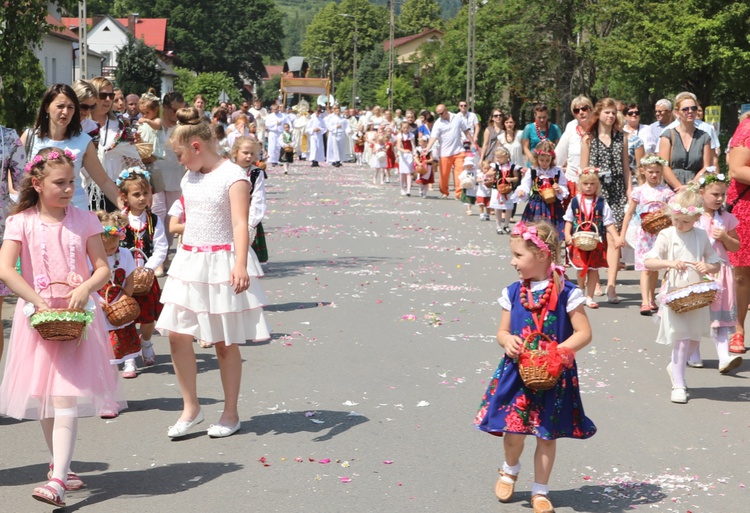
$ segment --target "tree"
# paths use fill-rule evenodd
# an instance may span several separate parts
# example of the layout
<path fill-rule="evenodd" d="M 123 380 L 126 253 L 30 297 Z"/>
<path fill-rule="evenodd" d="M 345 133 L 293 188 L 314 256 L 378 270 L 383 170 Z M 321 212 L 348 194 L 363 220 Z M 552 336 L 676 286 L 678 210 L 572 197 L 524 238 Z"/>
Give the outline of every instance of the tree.
<path fill-rule="evenodd" d="M 44 91 L 44 78 L 38 61 L 31 50 L 40 45 L 43 35 L 55 29 L 46 22 L 49 5 L 70 8 L 76 3 L 69 0 L 59 0 L 51 2 L 44 0 L 24 0 L 23 2 L 15 1 L 0 2 L 0 22 L 2 26 L 0 33 L 0 77 L 4 79 L 3 101 L 0 110 L 0 123 L 14 127 L 22 127 L 32 123 L 41 99 L 40 91 Z"/>
<path fill-rule="evenodd" d="M 186 82 L 184 77 L 188 76 L 183 72 L 186 70 L 182 69 L 178 71 L 179 81 L 175 85 L 176 90 L 180 91 L 188 101 L 192 100 L 197 94 L 205 95 L 207 104 L 206 107 L 208 111 L 219 104 L 219 98 L 223 89 L 230 98 L 230 102 L 240 102 L 242 98 L 235 86 L 235 82 L 227 73 L 221 72 L 212 72 L 200 73 L 196 76 L 191 76 L 191 80 Z"/>
<path fill-rule="evenodd" d="M 401 8 L 401 10 L 396 20 L 397 33 L 399 37 L 414 34 L 421 33 L 424 27 L 435 29 L 443 30 L 445 26 L 441 14 L 441 9 L 436 0 L 406 0 Z"/>
<path fill-rule="evenodd" d="M 264 105 L 268 105 L 277 101 L 279 95 L 281 76 L 278 75 L 262 82 L 258 90 L 257 95 L 261 100 Z"/>
<path fill-rule="evenodd" d="M 136 39 L 132 34 L 127 33 L 128 42 L 117 52 L 116 84 L 127 93 L 143 94 L 153 87 L 159 97 L 161 89 L 161 69 L 158 64 L 156 54 L 153 48 L 149 47 L 142 41 Z"/>
<path fill-rule="evenodd" d="M 413 82 L 403 77 L 395 76 L 393 79 L 393 104 L 394 108 L 400 108 L 405 111 L 408 108 L 412 108 L 418 111 L 424 106 L 424 100 L 419 91 L 415 86 Z M 388 106 L 388 81 L 386 80 L 377 91 L 376 96 L 376 100 L 378 104 Z"/>
<path fill-rule="evenodd" d="M 382 45 L 378 45 L 370 52 L 363 56 L 361 63 L 358 67 L 358 96 L 365 105 L 371 105 L 375 103 L 377 91 L 388 78 L 388 59 Z M 351 83 L 349 88 L 351 90 Z"/>

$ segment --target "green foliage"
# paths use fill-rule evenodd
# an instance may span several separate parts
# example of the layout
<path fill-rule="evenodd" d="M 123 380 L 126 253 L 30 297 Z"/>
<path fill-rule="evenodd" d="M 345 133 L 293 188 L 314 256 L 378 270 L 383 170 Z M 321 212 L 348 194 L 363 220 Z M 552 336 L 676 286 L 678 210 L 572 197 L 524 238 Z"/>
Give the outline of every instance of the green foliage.
<path fill-rule="evenodd" d="M 340 4 L 331 2 L 317 13 L 308 27 L 301 47 L 303 56 L 314 66 L 320 68 L 319 63 L 329 58 L 332 46 L 336 59 L 335 66 L 337 83 L 338 78 L 352 73 L 355 27 L 355 19 L 338 15 L 343 14 L 356 15 L 358 64 L 362 57 L 388 38 L 388 24 L 383 22 L 388 19 L 388 12 L 385 7 L 361 0 L 343 0 Z"/>
<path fill-rule="evenodd" d="M 282 46 L 283 54 L 284 58 L 301 55 L 302 42 L 305 36 L 306 30 L 313 18 L 313 14 L 308 11 L 303 11 L 302 13 L 298 12 L 286 15 L 285 27 L 289 30 L 285 30 L 285 35 Z"/>
<path fill-rule="evenodd" d="M 0 112 L 0 123 L 13 127 L 23 127 L 33 122 L 40 97 L 39 91 L 44 89 L 44 79 L 37 60 L 31 52 L 31 48 L 39 46 L 44 35 L 55 29 L 47 24 L 48 3 L 66 8 L 72 8 L 77 3 L 70 0 L 62 0 L 50 2 L 44 0 L 0 1 L 0 22 L 2 26 L 0 33 L 0 75 L 4 82 L 4 90 L 1 94 L 4 100 Z M 31 105 L 17 105 L 16 102 L 31 102 Z"/>
<path fill-rule="evenodd" d="M 7 76 L 3 80 L 3 88 L 1 93 L 2 101 L 0 108 L 0 124 L 16 128 L 20 133 L 22 128 L 33 124 L 39 109 L 42 97 L 46 89 L 43 70 L 40 62 L 29 47 L 16 56 L 19 65 L 24 72 Z"/>
<path fill-rule="evenodd" d="M 226 92 L 232 102 L 239 103 L 242 99 L 233 79 L 226 72 L 212 72 L 200 73 L 196 76 L 183 68 L 177 68 L 178 78 L 175 84 L 175 90 L 180 91 L 188 102 L 197 95 L 201 94 L 206 97 L 207 105 L 207 111 L 219 105 L 219 99 L 222 89 Z"/>
<path fill-rule="evenodd" d="M 378 45 L 370 52 L 364 56 L 358 69 L 358 95 L 364 105 L 372 105 L 376 103 L 376 95 L 378 90 L 388 78 L 388 56 L 383 49 L 382 45 Z M 352 88 L 350 84 L 349 90 Z"/>
<path fill-rule="evenodd" d="M 400 108 L 404 111 L 408 108 L 412 108 L 418 111 L 424 106 L 424 99 L 416 88 L 413 82 L 406 78 L 394 76 L 393 81 L 393 109 Z M 388 103 L 388 92 L 387 94 L 388 83 L 387 79 L 376 92 L 376 100 L 379 105 L 387 107 Z"/>
<path fill-rule="evenodd" d="M 258 88 L 257 94 L 261 99 L 262 103 L 265 105 L 271 104 L 277 100 L 279 95 L 281 76 L 274 76 L 268 80 L 264 80 Z"/>
<path fill-rule="evenodd" d="M 140 95 L 152 88 L 156 91 L 156 95 L 160 96 L 161 86 L 161 69 L 158 64 L 155 51 L 140 40 L 136 40 L 132 34 L 127 34 L 128 42 L 117 52 L 117 67 L 115 80 L 118 86 L 129 94 L 133 93 Z"/>
<path fill-rule="evenodd" d="M 446 27 L 441 16 L 441 9 L 436 0 L 406 0 L 401 8 L 400 13 L 396 19 L 397 37 L 420 33 L 424 27 L 442 30 Z"/>

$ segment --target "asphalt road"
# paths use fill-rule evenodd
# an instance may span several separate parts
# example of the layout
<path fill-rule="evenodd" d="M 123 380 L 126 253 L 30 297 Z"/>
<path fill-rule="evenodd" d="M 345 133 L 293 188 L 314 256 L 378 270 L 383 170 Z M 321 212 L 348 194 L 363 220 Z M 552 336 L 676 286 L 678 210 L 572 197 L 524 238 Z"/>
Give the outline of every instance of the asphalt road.
<path fill-rule="evenodd" d="M 502 457 L 502 440 L 477 431 L 471 424 L 485 387 L 502 355 L 494 339 L 500 312 L 496 297 L 518 276 L 509 266 L 508 236 L 496 236 L 493 223 L 466 216 L 457 201 L 399 196 L 398 185 L 372 186 L 370 170 L 350 166 L 316 169 L 295 165 L 287 176 L 273 169 L 268 184 L 269 213 L 265 222 L 271 259 L 263 283 L 269 298 L 267 316 L 274 333 L 272 342 L 245 346 L 241 403 L 242 431 L 229 439 L 208 439 L 204 429 L 220 415 L 221 391 L 215 352 L 198 347 L 199 393 L 207 421 L 185 440 L 169 441 L 165 431 L 179 416 L 181 402 L 165 339 L 156 337 L 157 365 L 124 383 L 130 407 L 115 420 L 81 419 L 73 469 L 87 482 L 87 488 L 67 495 L 68 511 L 189 513 L 194 512 L 529 512 L 534 441 L 529 439 L 514 503 L 499 504 L 492 491 Z M 670 349 L 653 342 L 658 326 L 639 314 L 638 273 L 623 272 L 622 303 L 589 312 L 595 340 L 577 356 L 585 409 L 600 431 L 588 441 L 560 440 L 550 494 L 558 512 L 620 513 L 642 511 L 723 513 L 748 510 L 750 365 L 731 376 L 720 376 L 711 341 L 703 341 L 705 369 L 688 369 L 689 404 L 672 405 L 666 367 Z M 44 481 L 49 457 L 37 422 L 0 418 L 0 509 L 4 512 L 41 512 L 53 509 L 31 499 L 32 488 Z M 13 305 L 5 305 L 3 317 L 9 320 Z"/>

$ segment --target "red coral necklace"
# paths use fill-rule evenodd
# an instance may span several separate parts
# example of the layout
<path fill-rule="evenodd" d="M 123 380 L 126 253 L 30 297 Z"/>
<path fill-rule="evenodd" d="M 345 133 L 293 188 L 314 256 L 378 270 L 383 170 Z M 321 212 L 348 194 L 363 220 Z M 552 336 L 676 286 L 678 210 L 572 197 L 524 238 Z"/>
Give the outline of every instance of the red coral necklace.
<path fill-rule="evenodd" d="M 520 300 L 523 307 L 528 310 L 533 312 L 534 311 L 545 309 L 551 295 L 554 284 L 552 279 L 550 279 L 543 294 L 541 296 L 538 303 L 534 302 L 532 291 L 530 289 L 530 280 L 524 280 L 522 283 L 520 293 Z"/>

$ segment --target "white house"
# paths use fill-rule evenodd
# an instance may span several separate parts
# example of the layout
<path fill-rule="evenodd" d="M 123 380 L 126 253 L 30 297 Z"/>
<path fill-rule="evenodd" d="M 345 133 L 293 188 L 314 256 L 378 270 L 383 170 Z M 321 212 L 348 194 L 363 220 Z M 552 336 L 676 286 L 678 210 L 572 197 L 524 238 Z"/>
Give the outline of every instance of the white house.
<path fill-rule="evenodd" d="M 102 75 L 114 80 L 115 73 L 117 66 L 117 53 L 127 42 L 127 33 L 130 32 L 156 50 L 158 55 L 165 55 L 166 33 L 167 20 L 163 18 L 153 19 L 144 19 L 132 15 L 128 18 L 115 18 L 108 16 L 99 16 L 87 19 L 87 24 L 90 28 L 87 33 L 87 39 L 89 52 L 95 52 L 103 57 Z M 162 96 L 174 89 L 174 79 L 178 76 L 161 57 L 157 62 L 161 69 L 162 78 L 161 85 Z M 78 32 L 78 18 L 61 18 L 64 25 L 73 32 Z"/>
<path fill-rule="evenodd" d="M 77 58 L 78 36 L 63 25 L 60 19 L 56 18 L 54 12 L 50 12 L 46 18 L 47 23 L 58 29 L 43 35 L 41 46 L 34 48 L 34 52 L 43 67 L 46 87 L 58 83 L 70 83 L 79 78 L 78 62 Z M 88 56 L 88 79 L 102 74 L 102 56 L 94 52 L 90 52 Z"/>

